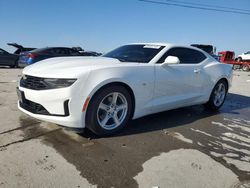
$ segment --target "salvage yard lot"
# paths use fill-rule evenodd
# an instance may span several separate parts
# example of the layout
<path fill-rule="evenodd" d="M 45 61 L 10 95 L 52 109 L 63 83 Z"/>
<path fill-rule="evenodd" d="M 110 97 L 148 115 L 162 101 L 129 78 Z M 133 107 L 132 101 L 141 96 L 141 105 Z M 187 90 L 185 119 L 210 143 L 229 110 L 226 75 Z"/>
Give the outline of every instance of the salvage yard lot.
<path fill-rule="evenodd" d="M 202 105 L 173 110 L 145 117 L 131 122 L 128 127 L 116 135 L 105 138 L 99 138 L 87 131 L 81 135 L 66 131 L 54 124 L 38 121 L 23 114 L 17 108 L 16 86 L 18 78 L 21 74 L 21 69 L 14 69 L 0 68 L 0 76 L 0 187 L 122 187 L 206 187 L 239 187 L 242 183 L 250 187 L 250 72 L 234 71 L 233 86 L 230 90 L 225 104 L 218 113 L 209 112 Z"/>

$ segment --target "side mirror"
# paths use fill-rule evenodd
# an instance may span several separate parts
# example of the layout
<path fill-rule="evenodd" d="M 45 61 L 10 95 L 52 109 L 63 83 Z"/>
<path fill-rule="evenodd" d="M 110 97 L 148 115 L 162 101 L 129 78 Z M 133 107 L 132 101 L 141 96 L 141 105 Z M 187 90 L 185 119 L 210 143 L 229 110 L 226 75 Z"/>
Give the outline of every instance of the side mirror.
<path fill-rule="evenodd" d="M 180 62 L 179 58 L 175 56 L 168 56 L 162 64 L 162 66 L 165 66 L 169 64 L 179 64 Z"/>

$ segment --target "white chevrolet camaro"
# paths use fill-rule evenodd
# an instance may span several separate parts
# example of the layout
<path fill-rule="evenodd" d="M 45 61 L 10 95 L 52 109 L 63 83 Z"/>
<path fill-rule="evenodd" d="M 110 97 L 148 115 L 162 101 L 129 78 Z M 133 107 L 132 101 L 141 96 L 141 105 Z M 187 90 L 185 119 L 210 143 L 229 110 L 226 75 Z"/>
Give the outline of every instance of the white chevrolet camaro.
<path fill-rule="evenodd" d="M 98 135 L 106 135 L 114 133 L 124 127 L 130 119 L 135 119 L 150 114 L 186 106 L 202 104 L 211 109 L 216 110 L 220 108 L 223 104 L 228 90 L 231 84 L 232 73 L 232 69 L 230 65 L 220 63 L 205 52 L 193 47 L 169 44 L 143 43 L 131 44 L 120 47 L 100 57 L 67 57 L 53 58 L 41 61 L 25 68 L 17 90 L 19 100 L 18 105 L 19 109 L 25 113 L 35 118 L 46 121 L 55 123 L 66 127 L 78 130 L 86 127 Z"/>

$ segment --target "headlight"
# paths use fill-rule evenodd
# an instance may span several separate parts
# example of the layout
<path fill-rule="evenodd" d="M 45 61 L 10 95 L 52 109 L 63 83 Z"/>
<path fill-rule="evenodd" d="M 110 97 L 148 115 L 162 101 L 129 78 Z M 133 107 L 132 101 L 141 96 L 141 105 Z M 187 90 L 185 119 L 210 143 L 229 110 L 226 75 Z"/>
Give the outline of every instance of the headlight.
<path fill-rule="evenodd" d="M 76 80 L 77 79 L 64 79 L 48 78 L 44 78 L 43 81 L 48 87 L 48 88 L 53 89 L 58 88 L 62 88 L 71 86 Z"/>

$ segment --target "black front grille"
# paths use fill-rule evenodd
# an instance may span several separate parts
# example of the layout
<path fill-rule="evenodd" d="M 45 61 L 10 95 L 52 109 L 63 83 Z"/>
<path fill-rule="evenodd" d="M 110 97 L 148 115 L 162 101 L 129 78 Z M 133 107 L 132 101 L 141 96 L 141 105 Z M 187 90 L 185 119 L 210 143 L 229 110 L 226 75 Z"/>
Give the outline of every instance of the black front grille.
<path fill-rule="evenodd" d="M 20 82 L 20 86 L 28 89 L 38 90 L 42 90 L 47 89 L 48 86 L 47 86 L 43 80 L 43 78 L 36 77 L 25 75 L 25 76 L 21 78 Z"/>

